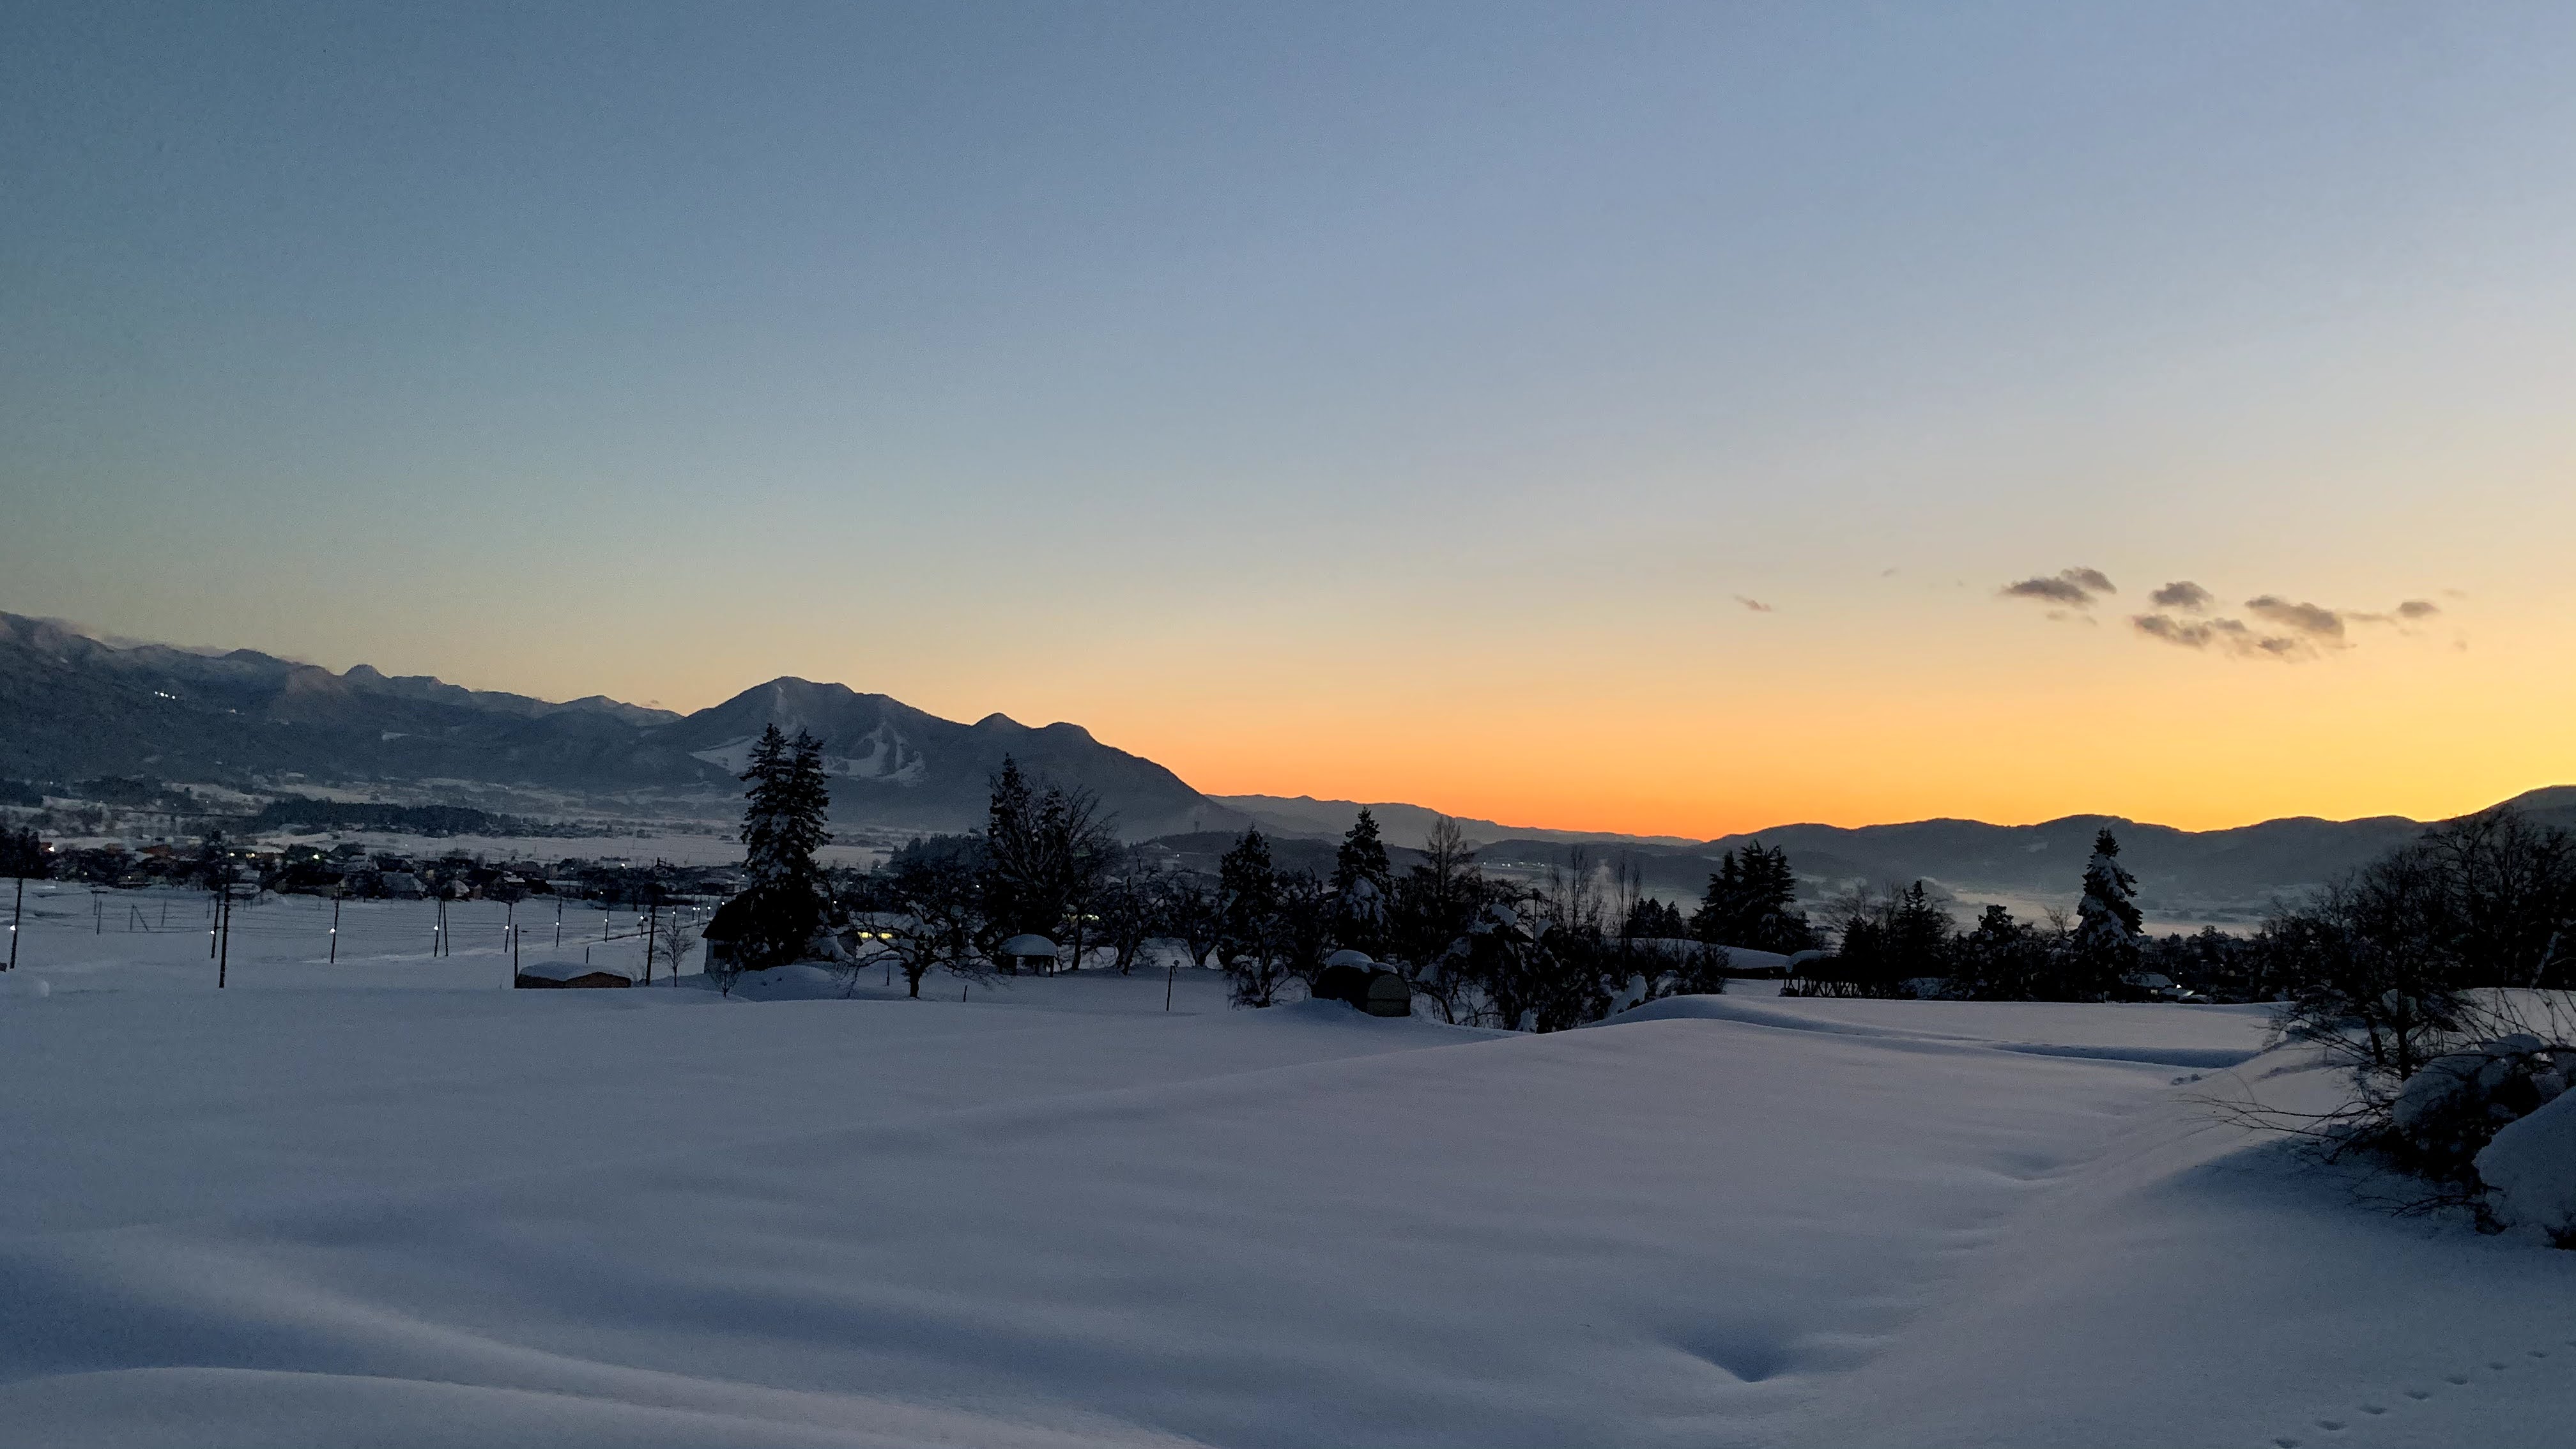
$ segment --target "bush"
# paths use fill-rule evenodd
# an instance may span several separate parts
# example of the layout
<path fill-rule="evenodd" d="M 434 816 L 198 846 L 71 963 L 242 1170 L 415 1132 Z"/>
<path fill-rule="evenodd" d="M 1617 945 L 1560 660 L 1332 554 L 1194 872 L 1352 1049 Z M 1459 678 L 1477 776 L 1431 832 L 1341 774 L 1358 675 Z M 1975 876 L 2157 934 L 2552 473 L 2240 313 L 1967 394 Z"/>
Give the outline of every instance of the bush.
<path fill-rule="evenodd" d="M 2534 1034 L 2517 1033 L 2437 1056 L 2406 1080 L 2388 1105 L 2388 1129 L 2400 1154 L 2425 1176 L 2473 1185 L 2480 1180 L 2474 1161 L 2502 1129 L 2556 1099 L 2567 1087 L 2565 1069 L 2576 1061 Z"/>

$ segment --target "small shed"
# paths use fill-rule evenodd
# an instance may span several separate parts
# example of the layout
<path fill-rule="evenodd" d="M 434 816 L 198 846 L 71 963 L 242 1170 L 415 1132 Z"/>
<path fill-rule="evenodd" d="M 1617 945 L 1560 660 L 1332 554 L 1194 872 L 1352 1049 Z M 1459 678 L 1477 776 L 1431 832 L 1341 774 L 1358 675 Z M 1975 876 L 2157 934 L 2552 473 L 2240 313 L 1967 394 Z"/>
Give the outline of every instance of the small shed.
<path fill-rule="evenodd" d="M 1314 999 L 1340 1001 L 1357 1007 L 1364 1001 L 1370 972 L 1377 967 L 1364 953 L 1343 949 L 1332 954 L 1310 987 L 1310 994 Z"/>
<path fill-rule="evenodd" d="M 622 971 L 604 966 L 594 966 L 575 956 L 526 961 L 515 971 L 513 985 L 516 989 L 567 989 L 628 988 L 634 985 L 632 978 Z"/>
<path fill-rule="evenodd" d="M 1346 949 L 1332 954 L 1309 992 L 1315 999 L 1341 1001 L 1369 1015 L 1383 1017 L 1410 1017 L 1412 989 L 1400 974 L 1375 964 L 1363 953 Z"/>
<path fill-rule="evenodd" d="M 1411 1016 L 1411 986 L 1396 972 L 1379 967 L 1369 975 L 1364 998 L 1357 1004 L 1361 1010 L 1372 1016 L 1394 1018 Z"/>
<path fill-rule="evenodd" d="M 1051 939 L 1031 933 L 1025 933 L 1008 938 L 997 948 L 996 955 L 1003 970 L 1010 974 L 1018 974 L 1024 966 L 1034 974 L 1052 974 L 1058 964 L 1058 947 Z"/>

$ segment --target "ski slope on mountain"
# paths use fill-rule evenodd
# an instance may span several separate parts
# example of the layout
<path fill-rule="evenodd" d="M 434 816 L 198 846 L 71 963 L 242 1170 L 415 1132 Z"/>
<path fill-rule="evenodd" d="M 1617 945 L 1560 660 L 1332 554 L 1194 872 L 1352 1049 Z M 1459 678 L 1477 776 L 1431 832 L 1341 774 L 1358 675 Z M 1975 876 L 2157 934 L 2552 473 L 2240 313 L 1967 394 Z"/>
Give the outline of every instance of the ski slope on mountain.
<path fill-rule="evenodd" d="M 62 908 L 44 917 L 0 1008 L 0 1442 L 57 1445 L 2233 1445 L 2552 1443 L 2576 1398 L 2576 1256 L 2371 1210 L 2336 1178 L 2212 1118 L 2206 1098 L 2245 1090 L 2292 1102 L 2331 1086 L 2238 1009 L 1680 999 L 1598 1028 L 1539 1038 L 1366 1018 L 1334 1004 L 1229 1012 L 1213 979 L 1105 976 L 1091 972 L 905 1002 L 874 980 L 853 999 L 722 1000 L 698 986 L 513 993 L 495 936 L 431 959 L 398 923 L 326 966 L 302 902 L 243 908 L 226 990 L 214 991 L 202 933 L 112 933 Z"/>

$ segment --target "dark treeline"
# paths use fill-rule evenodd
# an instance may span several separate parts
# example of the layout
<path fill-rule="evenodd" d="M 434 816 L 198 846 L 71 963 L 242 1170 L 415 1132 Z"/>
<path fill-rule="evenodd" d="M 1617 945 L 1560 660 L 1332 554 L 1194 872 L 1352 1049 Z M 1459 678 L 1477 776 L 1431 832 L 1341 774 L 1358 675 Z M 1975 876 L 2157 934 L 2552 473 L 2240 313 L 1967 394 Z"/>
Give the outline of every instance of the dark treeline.
<path fill-rule="evenodd" d="M 1838 949 L 1801 965 L 1785 990 L 1790 995 L 2070 1001 L 2142 1000 L 2160 996 L 2184 999 L 2245 999 L 2250 985 L 2235 974 L 2245 966 L 2240 942 L 2210 929 L 2198 937 L 2147 938 L 2135 903 L 2135 879 L 2120 865 L 2117 838 L 2107 829 L 2100 831 L 2082 880 L 2082 896 L 2074 917 L 2021 922 L 2001 905 L 1987 905 L 1974 925 L 1966 929 L 1919 881 L 1908 888 L 1850 892 L 1833 905 L 1828 922 Z"/>
<path fill-rule="evenodd" d="M 1646 896 L 1641 875 L 1624 860 L 1597 861 L 1579 849 L 1533 884 L 1502 879 L 1481 871 L 1453 821 L 1440 821 L 1421 845 L 1419 862 L 1397 870 L 1373 817 L 1364 810 L 1335 850 L 1330 872 L 1281 866 L 1257 829 L 1236 838 L 1211 872 L 1176 867 L 1166 853 L 1120 844 L 1111 820 L 1088 791 L 1034 782 L 1008 761 L 993 779 L 985 827 L 962 835 L 914 839 L 873 871 L 816 878 L 812 898 L 844 943 L 811 942 L 815 950 L 841 957 L 889 951 L 913 995 L 934 970 L 972 978 L 1019 965 L 1006 943 L 1039 936 L 1056 946 L 1061 965 L 1133 971 L 1151 941 L 1165 941 L 1194 965 L 1224 970 L 1238 1006 L 1264 1007 L 1308 993 L 1326 967 L 1355 953 L 1402 977 L 1418 1001 L 1453 1023 L 1548 1031 L 1594 1022 L 1623 1007 L 1677 993 L 1722 991 L 1729 961 L 1724 945 L 1793 952 L 1815 945 L 1783 853 L 1755 848 L 1727 855 L 1694 914 Z M 794 959 L 785 930 L 750 952 L 725 948 L 747 965 Z M 729 921 L 710 937 L 749 935 Z"/>
<path fill-rule="evenodd" d="M 2076 1001 L 2168 999 L 2246 1002 L 2341 1002 L 2366 1024 L 2365 1041 L 2405 1070 L 2421 1059 L 2404 1020 L 2376 1024 L 2370 1004 L 2402 981 L 2399 1001 L 2415 1001 L 2425 985 L 2448 989 L 2576 986 L 2567 963 L 2570 919 L 2576 919 L 2576 851 L 2566 833 L 2502 807 L 2443 826 L 2300 901 L 2283 903 L 2257 932 L 2240 937 L 2209 928 L 2195 935 L 2145 935 L 2112 831 L 2100 832 L 2075 915 L 2027 922 L 1992 904 L 1966 928 L 1923 886 L 1847 894 L 1827 914 L 1836 953 L 1800 964 L 1789 994 Z"/>

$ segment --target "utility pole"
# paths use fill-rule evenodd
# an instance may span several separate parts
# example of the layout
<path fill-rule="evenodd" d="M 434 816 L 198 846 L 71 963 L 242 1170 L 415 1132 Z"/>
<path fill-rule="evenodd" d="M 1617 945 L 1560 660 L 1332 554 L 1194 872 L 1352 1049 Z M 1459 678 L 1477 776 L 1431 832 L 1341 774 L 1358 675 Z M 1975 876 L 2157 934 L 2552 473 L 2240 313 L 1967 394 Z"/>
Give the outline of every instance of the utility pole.
<path fill-rule="evenodd" d="M 17 967 L 19 935 L 23 914 L 24 875 L 20 874 L 16 879 L 16 897 L 13 908 L 8 969 L 14 971 Z"/>
<path fill-rule="evenodd" d="M 94 935 L 103 935 L 103 894 L 93 887 L 94 923 Z"/>
<path fill-rule="evenodd" d="M 219 989 L 225 988 L 228 968 L 229 921 L 231 913 L 230 882 L 226 881 L 223 886 L 223 893 L 219 903 L 217 934 L 219 946 L 218 961 L 219 965 L 218 984 Z"/>
<path fill-rule="evenodd" d="M 346 887 L 335 887 L 333 902 L 333 915 L 329 941 L 329 964 L 336 964 L 336 954 L 337 938 L 340 931 L 340 921 L 342 898 Z"/>
<path fill-rule="evenodd" d="M 558 949 L 561 945 L 561 940 L 563 916 L 563 903 L 561 894 L 557 893 L 555 897 L 556 913 L 555 911 L 554 945 Z"/>

